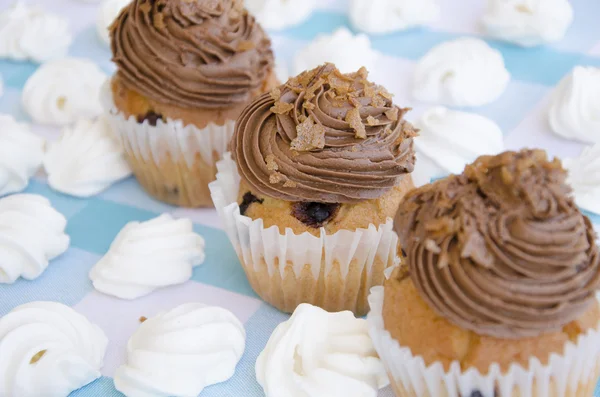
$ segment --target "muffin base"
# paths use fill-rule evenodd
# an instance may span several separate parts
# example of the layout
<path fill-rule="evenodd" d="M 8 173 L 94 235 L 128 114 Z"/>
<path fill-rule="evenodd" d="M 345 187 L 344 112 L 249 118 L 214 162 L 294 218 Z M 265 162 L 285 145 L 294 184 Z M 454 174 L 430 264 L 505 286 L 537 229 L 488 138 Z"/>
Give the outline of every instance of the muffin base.
<path fill-rule="evenodd" d="M 529 397 L 533 396 L 554 397 L 592 397 L 597 385 L 597 379 L 600 378 L 600 366 L 597 366 L 594 371 L 594 376 L 588 381 L 580 382 L 575 390 L 568 389 L 564 393 L 560 392 L 555 383 L 551 380 L 548 394 L 539 390 L 538 391 L 537 382 L 533 382 L 531 393 L 522 393 L 519 389 L 515 388 L 509 396 L 502 396 L 498 395 L 497 397 Z M 427 391 L 421 394 L 417 394 L 414 390 L 407 390 L 401 383 L 391 382 L 391 386 L 394 392 L 397 397 L 452 397 L 444 388 L 444 383 L 440 384 L 440 389 L 443 389 L 442 394 L 437 393 L 433 395 Z M 388 372 L 389 379 L 393 379 L 391 375 Z M 473 390 L 472 395 L 477 392 L 477 390 Z"/>
<path fill-rule="evenodd" d="M 287 262 L 284 268 L 282 277 L 280 271 L 280 264 L 278 258 L 275 259 L 275 272 L 271 275 L 264 259 L 254 266 L 249 266 L 240 258 L 243 268 L 254 291 L 265 301 L 283 312 L 292 313 L 299 304 L 308 303 L 322 308 L 330 312 L 349 310 L 359 316 L 365 315 L 369 309 L 367 300 L 370 287 L 383 284 L 384 270 L 393 264 L 393 260 L 387 263 L 378 258 L 374 260 L 370 269 L 363 267 L 354 260 L 350 264 L 348 274 L 344 277 L 341 270 L 341 264 L 334 260 L 332 268 L 326 276 L 325 271 L 325 262 L 321 266 L 317 280 L 313 275 L 310 264 L 306 264 L 296 276 L 292 262 Z"/>
<path fill-rule="evenodd" d="M 433 361 L 413 352 L 409 346 L 400 344 L 384 324 L 389 315 L 385 310 L 385 299 L 389 298 L 387 291 L 388 280 L 385 287 L 376 287 L 372 289 L 369 298 L 371 309 L 367 318 L 370 335 L 388 373 L 393 389 L 397 396 L 409 397 L 540 397 L 591 396 L 600 375 L 600 323 L 597 318 L 597 306 L 589 311 L 596 316 L 595 327 L 583 330 L 562 345 L 562 348 L 546 357 L 540 352 L 541 359 L 534 355 L 529 355 L 524 365 L 516 358 L 508 367 L 506 357 L 501 356 L 505 351 L 501 350 L 497 353 L 501 363 L 495 362 L 495 356 L 485 357 L 489 365 L 482 373 L 476 366 L 465 366 L 456 360 L 451 362 Z M 430 334 L 422 333 L 423 328 L 413 330 L 430 344 L 440 344 L 438 339 L 447 340 L 445 334 L 433 339 Z M 419 310 L 394 321 L 410 321 L 409 317 L 414 319 L 419 317 Z M 433 322 L 429 328 L 436 328 L 439 324 Z M 587 324 L 590 318 L 581 321 Z M 508 344 L 518 341 L 507 340 Z M 427 315 L 427 322 L 431 320 Z"/>
<path fill-rule="evenodd" d="M 143 157 L 138 157 L 130 150 L 126 150 L 128 161 L 137 180 L 147 193 L 161 201 L 175 206 L 186 207 L 209 207 L 213 206 L 208 184 L 216 178 L 216 165 L 205 162 L 200 154 L 196 154 L 194 163 L 190 165 L 183 159 L 176 161 L 169 155 L 157 162 L 150 160 L 146 161 Z M 219 157 L 219 153 L 214 152 L 215 159 Z"/>
<path fill-rule="evenodd" d="M 377 225 L 385 223 L 388 218 L 393 218 L 403 197 L 414 188 L 413 182 L 410 173 L 399 179 L 398 184 L 380 197 L 376 199 L 363 200 L 357 203 L 341 203 L 333 216 L 321 226 L 327 234 L 333 234 L 340 230 L 354 230 L 367 227 L 371 224 Z M 314 227 L 306 225 L 293 215 L 293 208 L 296 203 L 286 201 L 269 197 L 251 190 L 243 180 L 239 187 L 238 204 L 242 203 L 244 194 L 248 192 L 261 201 L 250 204 L 244 215 L 252 219 L 262 219 L 265 229 L 275 225 L 283 235 L 288 228 L 297 234 L 308 232 L 316 236 L 320 236 L 320 227 Z"/>
<path fill-rule="evenodd" d="M 208 184 L 216 178 L 216 163 L 227 149 L 228 142 L 233 134 L 235 119 L 246 105 L 241 104 L 228 109 L 187 109 L 159 103 L 143 96 L 123 85 L 117 74 L 112 79 L 105 90 L 105 106 L 112 126 L 124 146 L 126 158 L 138 181 L 149 194 L 160 200 L 173 205 L 184 207 L 209 207 L 213 205 Z M 266 92 L 278 84 L 273 74 L 268 79 L 257 93 Z M 151 124 L 147 120 L 142 121 L 149 112 L 160 118 Z"/>
<path fill-rule="evenodd" d="M 383 307 L 383 316 L 385 328 L 400 345 L 411 349 L 412 353 L 422 357 L 426 365 L 439 361 L 447 371 L 453 362 L 459 362 L 463 372 L 473 367 L 485 375 L 491 364 L 498 364 L 503 371 L 507 371 L 513 363 L 526 367 L 531 357 L 536 357 L 543 365 L 547 364 L 552 354 L 561 354 L 567 342 L 575 343 L 580 335 L 584 335 L 588 330 L 596 328 L 600 322 L 600 311 L 596 301 L 585 313 L 559 330 L 542 334 L 535 337 L 516 339 L 505 339 L 484 335 L 460 328 L 434 312 L 421 297 L 409 276 L 399 281 L 397 270 L 395 270 L 390 279 L 385 281 L 385 295 Z"/>
<path fill-rule="evenodd" d="M 393 220 L 389 217 L 384 224 L 372 225 L 354 230 L 340 230 L 331 234 L 326 232 L 324 228 L 317 229 L 318 236 L 307 232 L 296 234 L 290 227 L 282 232 L 277 226 L 265 227 L 262 219 L 253 220 L 241 214 L 237 201 L 240 179 L 236 165 L 228 152 L 217 165 L 218 169 L 217 180 L 209 185 L 216 208 L 253 289 L 262 299 L 285 312 L 292 312 L 300 303 L 310 303 L 331 311 L 350 310 L 359 315 L 364 315 L 368 308 L 367 297 L 370 287 L 381 284 L 384 279 L 384 271 L 395 263 L 398 238 L 393 231 Z"/>

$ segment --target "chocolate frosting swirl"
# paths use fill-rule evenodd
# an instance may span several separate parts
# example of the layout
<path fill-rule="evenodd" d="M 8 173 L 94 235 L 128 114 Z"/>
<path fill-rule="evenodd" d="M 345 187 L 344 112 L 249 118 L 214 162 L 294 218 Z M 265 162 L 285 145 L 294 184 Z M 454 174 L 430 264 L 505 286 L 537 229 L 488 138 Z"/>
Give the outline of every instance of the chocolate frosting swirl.
<path fill-rule="evenodd" d="M 243 8 L 242 0 L 135 0 L 123 10 L 110 29 L 113 60 L 118 66 L 118 75 L 127 87 L 159 102 L 187 108 L 226 108 L 249 102 L 257 92 L 271 71 L 274 62 L 269 39 L 254 18 Z"/>
<path fill-rule="evenodd" d="M 367 71 L 363 68 L 358 73 L 342 74 L 330 63 L 288 80 L 286 84 L 256 99 L 240 115 L 231 144 L 231 148 L 241 176 L 255 191 L 267 196 L 288 201 L 301 201 L 329 203 L 349 203 L 380 197 L 398 183 L 398 179 L 413 170 L 415 158 L 412 137 L 416 135 L 415 130 L 402 118 L 408 109 L 400 109 L 392 104 L 391 95 L 382 87 L 367 81 Z"/>
<path fill-rule="evenodd" d="M 410 276 L 421 296 L 437 313 L 460 327 L 482 334 L 502 338 L 524 338 L 558 330 L 584 313 L 595 300 L 595 292 L 600 286 L 600 259 L 594 231 L 589 219 L 581 214 L 570 195 L 570 189 L 565 182 L 566 174 L 558 160 L 548 162 L 544 151 L 507 152 L 494 157 L 481 157 L 461 174 L 423 187 L 408 194 L 400 207 L 395 220 L 395 228 L 406 256 Z"/>

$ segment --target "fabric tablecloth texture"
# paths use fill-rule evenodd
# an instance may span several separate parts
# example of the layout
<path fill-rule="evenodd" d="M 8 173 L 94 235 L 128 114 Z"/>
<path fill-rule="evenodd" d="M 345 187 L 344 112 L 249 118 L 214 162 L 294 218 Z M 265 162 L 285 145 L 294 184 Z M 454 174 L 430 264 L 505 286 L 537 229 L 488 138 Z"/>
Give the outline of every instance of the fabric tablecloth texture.
<path fill-rule="evenodd" d="M 25 192 L 43 194 L 68 220 L 67 232 L 71 239 L 71 246 L 66 253 L 52 262 L 42 276 L 33 281 L 19 280 L 11 285 L 0 284 L 0 317 L 18 305 L 35 300 L 57 301 L 73 307 L 104 330 L 110 341 L 101 378 L 71 395 L 76 396 L 122 396 L 115 390 L 112 379 L 115 370 L 124 360 L 127 340 L 137 327 L 141 316 L 149 317 L 160 311 L 191 301 L 221 306 L 232 311 L 244 323 L 247 333 L 247 348 L 233 378 L 227 382 L 206 388 L 200 396 L 254 397 L 264 395 L 255 378 L 254 364 L 274 328 L 288 317 L 258 299 L 250 286 L 213 209 L 190 210 L 172 207 L 158 202 L 146 195 L 133 177 L 115 185 L 105 192 L 91 199 L 77 199 L 52 191 L 41 174 L 33 179 Z M 512 79 L 505 93 L 495 103 L 473 110 L 494 120 L 503 130 L 506 149 L 537 147 L 547 150 L 550 156 L 573 157 L 580 153 L 584 145 L 552 135 L 547 122 L 546 109 L 553 87 L 576 65 L 600 66 L 600 0 L 573 0 L 575 22 L 564 39 L 554 45 L 531 49 L 526 49 L 486 39 L 489 44 L 502 52 Z M 157 291 L 145 297 L 130 302 L 97 293 L 88 277 L 89 269 L 102 257 L 121 228 L 128 222 L 147 220 L 166 212 L 178 217 L 190 217 L 206 241 L 206 262 L 194 270 L 192 280 L 185 284 Z M 414 108 L 407 118 L 412 121 L 431 106 L 414 101 L 410 94 L 412 72 L 417 61 L 434 45 L 463 36 L 481 36 L 479 20 L 485 6 L 485 0 L 441 0 L 443 18 L 432 26 L 371 38 L 373 48 L 381 53 L 377 66 L 371 73 L 372 79 L 388 88 L 395 96 L 395 104 Z M 69 17 L 74 40 L 68 55 L 92 59 L 109 74 L 114 71 L 110 51 L 97 37 L 95 23 L 98 4 L 72 0 L 28 0 L 30 4 L 40 4 L 46 9 Z M 311 18 L 302 25 L 278 32 L 270 32 L 278 59 L 291 65 L 294 54 L 320 33 L 330 33 L 342 26 L 349 26 L 346 0 L 323 0 Z M 20 121 L 31 121 L 21 107 L 21 91 L 27 79 L 39 66 L 32 63 L 0 60 L 0 72 L 4 81 L 4 94 L 0 99 L 0 113 L 10 113 Z M 51 140 L 57 138 L 60 130 L 33 125 L 33 130 Z M 8 7 L 13 0 L 0 0 L 0 9 Z M 381 391 L 380 396 L 394 396 L 389 388 Z M 589 214 L 596 225 L 600 225 L 600 216 Z M 600 386 L 595 395 L 600 397 Z"/>

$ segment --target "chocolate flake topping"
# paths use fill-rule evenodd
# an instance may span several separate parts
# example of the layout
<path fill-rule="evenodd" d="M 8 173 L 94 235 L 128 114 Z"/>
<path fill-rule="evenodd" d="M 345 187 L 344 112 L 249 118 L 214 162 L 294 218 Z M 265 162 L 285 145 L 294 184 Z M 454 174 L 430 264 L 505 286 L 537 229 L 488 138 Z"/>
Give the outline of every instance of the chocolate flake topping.
<path fill-rule="evenodd" d="M 294 108 L 294 105 L 290 103 L 286 103 L 281 101 L 277 101 L 271 108 L 270 111 L 276 114 L 286 114 Z"/>
<path fill-rule="evenodd" d="M 267 169 L 270 171 L 276 171 L 278 170 L 278 166 L 275 160 L 276 160 L 275 156 L 272 154 L 268 154 L 265 160 L 266 161 Z"/>
<path fill-rule="evenodd" d="M 315 123 L 311 115 L 303 122 L 296 126 L 297 136 L 291 143 L 291 149 L 298 151 L 310 151 L 316 149 L 322 149 L 325 145 L 325 130 L 322 126 Z"/>
<path fill-rule="evenodd" d="M 462 175 L 455 175 L 412 191 L 404 199 L 395 218 L 395 228 L 404 251 L 412 280 L 423 299 L 441 316 L 464 329 L 500 338 L 525 338 L 559 330 L 582 315 L 596 300 L 596 293 L 600 287 L 600 255 L 591 221 L 578 210 L 571 196 L 565 172 L 558 160 L 548 161 L 543 151 L 524 150 L 520 152 L 506 152 L 496 156 L 483 156 L 467 167 Z"/>
<path fill-rule="evenodd" d="M 403 118 L 406 111 L 395 106 L 384 88 L 368 81 L 365 68 L 356 73 L 342 74 L 331 64 L 326 64 L 290 79 L 276 91 L 258 97 L 242 113 L 237 122 L 231 148 L 241 176 L 255 192 L 267 196 L 294 202 L 345 203 L 377 198 L 395 186 L 402 177 L 413 170 L 415 158 L 412 139 L 417 131 Z"/>

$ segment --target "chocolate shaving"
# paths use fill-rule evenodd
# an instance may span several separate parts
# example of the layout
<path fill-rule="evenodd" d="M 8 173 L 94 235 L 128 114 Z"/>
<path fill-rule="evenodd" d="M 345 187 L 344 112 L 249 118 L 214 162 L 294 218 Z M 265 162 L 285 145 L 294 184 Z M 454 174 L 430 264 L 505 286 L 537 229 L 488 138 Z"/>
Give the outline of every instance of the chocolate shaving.
<path fill-rule="evenodd" d="M 241 51 L 247 51 L 255 48 L 255 43 L 254 43 L 251 41 L 242 41 L 238 44 L 237 51 L 243 52 Z"/>
<path fill-rule="evenodd" d="M 269 183 L 273 184 L 277 184 L 283 181 L 287 181 L 287 177 L 284 175 L 278 172 L 274 172 L 269 175 Z"/>
<path fill-rule="evenodd" d="M 159 14 L 154 14 L 153 19 L 154 26 L 158 29 L 161 30 L 166 28 L 166 25 L 164 21 L 164 14 L 158 13 Z"/>
<path fill-rule="evenodd" d="M 411 124 L 407 122 L 404 122 L 402 126 L 402 130 L 403 134 L 402 138 L 405 139 L 413 138 L 418 136 L 418 130 Z"/>
<path fill-rule="evenodd" d="M 434 240 L 430 239 L 427 239 L 425 242 L 424 247 L 429 251 L 433 253 L 437 254 L 441 253 L 441 249 Z"/>
<path fill-rule="evenodd" d="M 315 92 L 319 89 L 325 84 L 325 80 L 323 80 L 320 76 L 316 81 L 309 86 L 305 91 L 305 98 L 304 96 L 305 101 L 309 101 L 313 98 L 315 97 Z"/>
<path fill-rule="evenodd" d="M 348 95 L 348 100 L 355 108 L 359 108 L 363 106 L 362 105 L 358 99 L 351 94 Z"/>
<path fill-rule="evenodd" d="M 339 95 L 343 95 L 347 94 L 353 90 L 352 85 L 352 81 L 349 77 L 342 74 L 337 70 L 335 72 L 328 75 L 327 77 L 327 81 L 332 89 Z"/>
<path fill-rule="evenodd" d="M 399 108 L 395 107 L 391 109 L 386 111 L 385 114 L 387 118 L 391 121 L 397 121 L 398 119 Z"/>
<path fill-rule="evenodd" d="M 360 112 L 358 108 L 355 108 L 348 111 L 345 120 L 355 132 L 355 137 L 361 139 L 366 138 L 366 130 L 364 125 L 360 116 Z"/>
<path fill-rule="evenodd" d="M 291 149 L 299 151 L 310 151 L 316 149 L 323 149 L 325 146 L 325 130 L 323 126 L 319 124 L 315 124 L 311 116 L 310 116 L 296 127 L 297 136 L 291 143 Z"/>
<path fill-rule="evenodd" d="M 388 91 L 384 87 L 380 86 L 378 86 L 378 94 L 384 98 L 387 99 L 391 101 L 393 98 L 393 94 Z"/>
<path fill-rule="evenodd" d="M 271 112 L 277 114 L 286 114 L 290 112 L 294 107 L 294 105 L 293 104 L 280 101 L 278 101 L 274 103 L 274 104 L 270 109 Z"/>
<path fill-rule="evenodd" d="M 386 101 L 383 97 L 378 94 L 371 98 L 371 106 L 378 107 L 383 107 L 386 105 Z"/>
<path fill-rule="evenodd" d="M 278 165 L 275 160 L 275 156 L 272 154 L 270 154 L 266 156 L 266 165 L 268 170 L 271 171 L 276 171 L 279 169 Z"/>
<path fill-rule="evenodd" d="M 281 92 L 280 88 L 276 87 L 278 88 L 274 88 L 270 93 L 271 98 L 275 101 L 277 101 L 279 100 L 281 96 Z"/>
<path fill-rule="evenodd" d="M 364 66 L 362 67 L 355 73 L 359 76 L 364 80 L 367 80 L 368 78 L 368 72 L 367 70 Z"/>
<path fill-rule="evenodd" d="M 313 103 L 309 102 L 304 102 L 303 104 L 303 108 L 307 109 L 308 110 L 314 110 L 316 106 Z"/>

